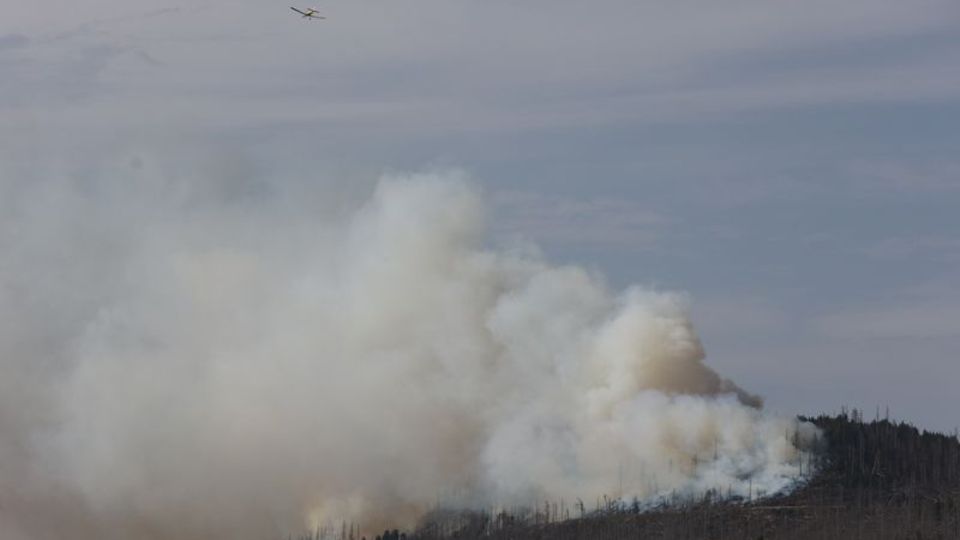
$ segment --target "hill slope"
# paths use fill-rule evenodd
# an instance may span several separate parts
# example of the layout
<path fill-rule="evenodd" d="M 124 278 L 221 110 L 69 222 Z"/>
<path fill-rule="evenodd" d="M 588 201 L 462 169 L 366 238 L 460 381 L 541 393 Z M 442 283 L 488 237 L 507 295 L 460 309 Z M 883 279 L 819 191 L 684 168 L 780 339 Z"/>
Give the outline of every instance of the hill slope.
<path fill-rule="evenodd" d="M 566 519 L 570 513 L 549 505 L 520 517 L 504 514 L 494 516 L 477 514 L 432 515 L 410 538 L 430 540 L 462 539 L 523 540 L 555 539 L 598 540 L 629 538 L 703 539 L 852 539 L 891 539 L 960 538 L 960 442 L 957 437 L 917 430 L 911 425 L 883 420 L 866 423 L 855 409 L 851 414 L 805 418 L 821 428 L 826 444 L 816 461 L 817 474 L 801 488 L 789 494 L 752 501 L 723 501 L 710 496 L 641 512 L 640 506 L 608 502 L 605 508 L 574 519 Z"/>

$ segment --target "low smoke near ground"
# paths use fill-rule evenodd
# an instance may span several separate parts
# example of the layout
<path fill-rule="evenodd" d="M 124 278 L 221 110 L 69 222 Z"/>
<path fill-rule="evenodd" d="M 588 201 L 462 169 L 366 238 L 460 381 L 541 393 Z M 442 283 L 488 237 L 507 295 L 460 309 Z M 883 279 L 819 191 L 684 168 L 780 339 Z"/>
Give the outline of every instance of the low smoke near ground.
<path fill-rule="evenodd" d="M 37 182 L 0 177 L 0 519 L 0 536 L 6 539 L 265 539 L 334 519 L 354 519 L 367 531 L 410 524 L 436 504 L 479 507 L 533 504 L 545 498 L 592 501 L 599 496 L 644 498 L 717 489 L 735 495 L 779 490 L 796 479 L 800 447 L 815 438 L 815 428 L 761 412 L 760 399 L 709 369 L 680 294 L 636 288 L 612 292 L 601 277 L 581 267 L 551 265 L 529 247 L 491 248 L 484 242 L 484 199 L 458 171 L 384 177 L 362 198 L 266 181 L 198 182 L 166 173 L 139 158 L 82 183 L 65 177 Z"/>

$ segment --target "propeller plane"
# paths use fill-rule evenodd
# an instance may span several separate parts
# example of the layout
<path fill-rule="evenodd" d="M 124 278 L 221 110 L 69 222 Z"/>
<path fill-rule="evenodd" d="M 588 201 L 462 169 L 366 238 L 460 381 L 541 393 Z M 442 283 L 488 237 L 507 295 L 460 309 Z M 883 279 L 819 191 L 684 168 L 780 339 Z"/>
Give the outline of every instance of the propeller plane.
<path fill-rule="evenodd" d="M 326 17 L 319 15 L 319 13 L 316 9 L 310 8 L 301 9 L 294 7 L 290 7 L 290 9 L 300 14 L 302 18 L 307 19 L 326 19 Z"/>

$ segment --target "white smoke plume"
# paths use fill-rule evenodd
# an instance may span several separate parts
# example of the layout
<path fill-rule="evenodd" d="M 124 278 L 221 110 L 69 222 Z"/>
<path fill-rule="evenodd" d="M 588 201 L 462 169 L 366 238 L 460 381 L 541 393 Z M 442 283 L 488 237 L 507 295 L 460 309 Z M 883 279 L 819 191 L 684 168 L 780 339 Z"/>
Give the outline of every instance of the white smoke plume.
<path fill-rule="evenodd" d="M 758 399 L 711 371 L 687 316 L 683 296 L 634 288 L 616 294 L 596 275 L 576 266 L 554 267 L 532 253 L 484 247 L 482 200 L 458 172 L 383 178 L 365 201 L 323 190 L 309 196 L 275 182 L 203 182 L 137 162 L 133 168 L 103 173 L 112 180 L 0 181 L 0 537 L 11 540 L 71 539 L 270 539 L 334 518 L 356 519 L 366 530 L 409 525 L 438 502 L 479 507 L 535 503 L 548 498 L 642 497 L 715 489 L 733 493 L 784 488 L 797 476 L 797 441 L 812 438 L 813 428 L 760 412 Z"/>

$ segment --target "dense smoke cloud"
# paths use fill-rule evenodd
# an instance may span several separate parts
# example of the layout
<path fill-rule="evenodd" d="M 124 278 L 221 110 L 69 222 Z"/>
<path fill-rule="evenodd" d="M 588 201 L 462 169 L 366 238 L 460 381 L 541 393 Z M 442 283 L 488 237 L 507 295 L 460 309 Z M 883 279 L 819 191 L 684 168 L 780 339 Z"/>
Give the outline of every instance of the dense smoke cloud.
<path fill-rule="evenodd" d="M 651 497 L 672 492 L 778 490 L 797 476 L 795 440 L 812 437 L 812 428 L 760 412 L 759 400 L 709 369 L 680 295 L 633 288 L 614 294 L 599 277 L 581 268 L 552 266 L 529 251 L 484 248 L 482 200 L 458 172 L 383 178 L 363 202 L 331 190 L 251 180 L 199 181 L 136 161 L 88 181 L 0 179 L 0 536 L 6 539 L 114 539 L 268 538 L 330 519 L 356 519 L 367 529 L 410 524 L 437 503 L 483 507 L 602 496 Z"/>

